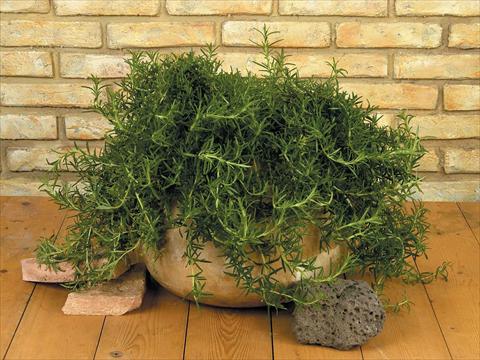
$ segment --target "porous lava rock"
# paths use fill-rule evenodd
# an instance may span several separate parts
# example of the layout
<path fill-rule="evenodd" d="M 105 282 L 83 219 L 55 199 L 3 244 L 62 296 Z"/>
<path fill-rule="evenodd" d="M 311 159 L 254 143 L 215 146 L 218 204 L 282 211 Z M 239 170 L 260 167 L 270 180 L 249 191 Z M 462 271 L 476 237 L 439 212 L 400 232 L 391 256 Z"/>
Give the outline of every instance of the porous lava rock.
<path fill-rule="evenodd" d="M 307 344 L 317 344 L 343 350 L 347 350 L 351 348 L 362 344 L 378 334 L 382 330 L 385 318 L 385 313 L 381 302 L 370 286 L 364 281 L 338 279 L 334 284 L 315 284 L 311 290 L 315 297 L 320 298 L 319 302 L 312 305 L 298 305 L 294 311 L 294 332 L 299 342 Z"/>

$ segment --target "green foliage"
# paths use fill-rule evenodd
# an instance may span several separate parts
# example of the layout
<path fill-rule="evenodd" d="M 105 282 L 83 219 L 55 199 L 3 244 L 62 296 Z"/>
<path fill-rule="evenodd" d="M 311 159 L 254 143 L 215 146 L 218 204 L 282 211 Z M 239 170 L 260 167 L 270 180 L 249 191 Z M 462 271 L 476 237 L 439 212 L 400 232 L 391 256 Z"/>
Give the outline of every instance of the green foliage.
<path fill-rule="evenodd" d="M 46 239 L 37 251 L 39 261 L 52 266 L 63 260 L 72 261 L 77 268 L 77 280 L 71 286 L 87 286 L 108 278 L 115 264 L 136 248 L 151 247 L 161 248 L 166 228 L 186 226 L 187 248 L 184 256 L 194 268 L 192 295 L 197 301 L 204 293 L 204 281 L 215 281 L 202 277 L 202 263 L 209 261 L 201 255 L 206 242 L 212 242 L 224 254 L 227 271 L 245 291 L 259 294 L 268 305 L 280 306 L 281 298 L 303 303 L 307 297 L 308 281 L 330 281 L 354 269 L 372 272 L 380 285 L 388 278 L 401 277 L 407 281 L 429 279 L 434 275 L 419 273 L 410 261 L 425 253 L 425 210 L 415 201 L 413 211 L 404 210 L 403 205 L 419 187 L 414 171 L 425 151 L 409 125 L 410 115 L 400 114 L 398 129 L 380 127 L 372 106 L 362 108 L 360 96 L 340 90 L 338 79 L 345 72 L 332 63 L 332 76 L 323 82 L 299 78 L 296 68 L 288 62 L 283 51 L 273 53 L 268 30 L 264 28 L 261 46 L 265 61 L 257 64 L 264 74 L 260 77 L 222 70 L 213 48 L 205 48 L 199 56 L 192 52 L 162 57 L 156 52 L 135 53 L 128 62 L 131 71 L 114 92 L 94 78 L 92 89 L 95 96 L 93 109 L 109 120 L 115 129 L 107 135 L 103 152 L 97 153 L 77 147 L 55 162 L 46 190 L 62 207 L 76 211 L 75 220 L 64 243 L 60 246 Z M 315 224 L 322 232 L 322 247 L 338 243 L 348 248 L 350 254 L 339 267 L 326 275 L 314 265 L 314 259 L 302 259 L 301 239 L 307 224 Z M 274 278 L 279 271 L 295 272 L 301 269 L 317 273 L 313 279 L 301 281 L 295 289 L 282 286 Z M 60 181 L 61 172 L 65 167 L 78 172 L 78 182 L 66 185 Z M 98 258 L 109 259 L 101 268 L 91 265 Z M 254 273 L 252 263 L 261 266 L 261 274 Z"/>

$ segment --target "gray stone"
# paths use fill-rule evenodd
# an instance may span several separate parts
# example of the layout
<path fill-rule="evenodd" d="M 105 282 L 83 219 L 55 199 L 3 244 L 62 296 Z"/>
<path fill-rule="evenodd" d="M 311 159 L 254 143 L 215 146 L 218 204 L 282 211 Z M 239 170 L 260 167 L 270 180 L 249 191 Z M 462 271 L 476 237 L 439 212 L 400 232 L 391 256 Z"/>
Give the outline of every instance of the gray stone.
<path fill-rule="evenodd" d="M 315 284 L 311 290 L 314 295 L 322 298 L 319 303 L 312 305 L 305 305 L 297 306 L 294 311 L 294 332 L 299 342 L 307 344 L 317 344 L 343 350 L 347 350 L 351 348 L 362 344 L 378 334 L 382 330 L 385 318 L 385 312 L 380 300 L 368 284 L 364 281 L 347 280 L 339 279 L 333 284 Z"/>

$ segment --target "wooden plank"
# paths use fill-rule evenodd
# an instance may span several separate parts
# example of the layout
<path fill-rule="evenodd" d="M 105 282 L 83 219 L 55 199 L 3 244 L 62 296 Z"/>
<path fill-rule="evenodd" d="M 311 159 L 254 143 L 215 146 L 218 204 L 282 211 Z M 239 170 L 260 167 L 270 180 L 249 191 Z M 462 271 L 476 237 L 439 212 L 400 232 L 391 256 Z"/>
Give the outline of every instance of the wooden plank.
<path fill-rule="evenodd" d="M 22 258 L 31 257 L 40 237 L 50 235 L 59 228 L 61 223 L 65 216 L 65 212 L 59 212 L 57 205 L 45 198 L 37 197 L 0 197 L 0 313 L 1 323 L 0 346 L 0 357 L 4 357 L 33 290 L 35 284 L 22 281 L 20 261 Z"/>
<path fill-rule="evenodd" d="M 305 345 L 298 343 L 292 330 L 292 322 L 293 318 L 291 314 L 286 311 L 279 311 L 277 315 L 274 311 L 272 317 L 274 357 L 277 360 L 289 360 L 293 359 L 304 360 L 322 360 L 320 359 L 331 360 L 341 359 L 344 360 L 353 360 L 362 359 L 360 348 L 355 348 L 348 351 L 342 351 L 320 346 L 312 345 Z"/>
<path fill-rule="evenodd" d="M 273 318 L 274 348 L 275 358 L 294 359 L 341 359 L 358 358 L 363 355 L 363 359 L 450 359 L 449 352 L 425 290 L 422 285 L 412 286 L 405 286 L 399 281 L 394 280 L 387 283 L 384 295 L 392 301 L 400 301 L 406 296 L 413 304 L 410 311 L 404 310 L 397 314 L 388 311 L 383 331 L 377 336 L 361 347 L 362 354 L 356 354 L 354 348 L 350 354 L 326 348 L 301 345 L 295 343 L 293 334 L 291 334 L 282 346 L 278 346 L 279 338 L 275 329 L 282 327 L 282 333 L 291 332 L 289 323 L 288 314 L 284 314 L 284 319 Z M 422 346 L 418 346 L 418 339 L 422 339 Z M 318 354 L 314 352 L 315 348 L 321 349 Z M 358 275 L 353 278 L 360 278 Z"/>
<path fill-rule="evenodd" d="M 405 296 L 413 303 L 410 308 L 410 311 L 403 309 L 398 313 L 388 312 L 383 331 L 377 336 L 362 346 L 362 350 L 364 359 L 446 359 L 450 359 L 450 355 L 439 326 L 436 319 L 423 286 L 419 284 L 412 286 L 406 286 L 397 280 L 393 280 L 386 283 L 385 295 L 390 301 L 395 302 L 401 301 Z"/>
<path fill-rule="evenodd" d="M 124 359 L 182 359 L 183 355 L 188 308 L 189 303 L 170 294 L 164 289 L 148 289 L 141 308 L 133 312 L 119 317 L 107 316 L 102 333 L 95 359 L 110 359 L 114 357 L 120 357 Z"/>
<path fill-rule="evenodd" d="M 428 260 L 419 259 L 417 263 L 420 271 L 432 271 L 445 260 L 451 261 L 452 266 L 449 272 L 449 282 L 437 281 L 425 286 L 453 359 L 474 359 L 479 358 L 480 350 L 480 316 L 478 304 L 480 299 L 479 292 L 479 263 L 480 253 L 479 246 L 457 205 L 453 203 L 430 203 L 425 206 L 429 211 L 428 220 L 431 224 L 429 240 L 430 249 Z"/>
<path fill-rule="evenodd" d="M 91 359 L 94 355 L 103 322 L 105 316 L 65 316 L 61 310 L 69 290 L 53 284 L 39 284 L 37 285 L 5 359 Z"/>
<path fill-rule="evenodd" d="M 477 242 L 480 242 L 480 202 L 460 202 L 462 203 L 457 203 L 461 211 L 467 222 L 474 234 L 476 238 Z"/>
<path fill-rule="evenodd" d="M 405 310 L 397 314 L 389 312 L 382 332 L 377 336 L 362 346 L 363 359 L 446 359 L 450 358 L 445 342 L 425 292 L 424 286 L 407 287 L 397 281 L 390 281 L 385 290 L 385 295 L 393 301 L 401 301 L 405 294 L 415 304 L 409 312 Z M 301 345 L 297 343 L 291 330 L 291 316 L 285 312 L 273 317 L 274 351 L 275 359 L 361 359 L 362 355 L 359 348 L 345 352 L 318 346 Z M 418 338 L 422 338 L 422 346 L 418 346 Z"/>
<path fill-rule="evenodd" d="M 66 298 L 68 291 L 57 285 L 51 285 L 37 284 L 35 288 L 6 355 L 6 359 L 67 359 L 71 358 L 80 359 L 93 357 L 104 317 L 74 317 L 64 315 L 61 310 Z M 17 210 L 9 207 L 9 211 L 17 211 L 9 215 L 14 219 L 25 217 L 25 226 L 20 229 L 24 236 L 30 240 L 32 248 L 36 246 L 39 235 L 45 235 L 59 227 L 61 219 L 64 215 L 59 212 L 55 206 L 49 204 L 48 199 L 39 198 L 29 198 L 30 205 L 22 205 L 34 207 L 37 211 L 21 214 L 26 210 L 17 206 Z M 16 275 L 16 285 L 23 284 L 19 268 Z M 2 303 L 2 308 L 9 308 Z M 19 199 L 14 201 L 22 201 L 26 198 Z"/>
<path fill-rule="evenodd" d="M 192 304 L 190 309 L 185 352 L 185 359 L 259 359 L 272 359 L 271 348 L 270 323 L 266 308 L 248 309 L 231 309 L 203 306 L 199 308 Z"/>

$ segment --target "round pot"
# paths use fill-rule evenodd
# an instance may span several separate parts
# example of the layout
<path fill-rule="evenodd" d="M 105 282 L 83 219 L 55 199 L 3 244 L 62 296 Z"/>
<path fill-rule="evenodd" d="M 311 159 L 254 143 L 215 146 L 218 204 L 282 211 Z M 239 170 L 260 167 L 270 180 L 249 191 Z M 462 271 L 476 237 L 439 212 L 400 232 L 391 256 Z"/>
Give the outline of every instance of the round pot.
<path fill-rule="evenodd" d="M 173 294 L 192 300 L 189 296 L 192 289 L 192 275 L 198 270 L 194 267 L 189 265 L 183 256 L 186 248 L 186 240 L 185 235 L 186 229 L 180 228 L 167 230 L 164 246 L 159 250 L 146 250 L 142 257 L 145 264 L 152 277 L 161 285 Z M 257 294 L 246 294 L 245 290 L 237 287 L 234 278 L 226 274 L 225 259 L 219 250 L 210 241 L 205 243 L 201 257 L 211 262 L 200 264 L 203 270 L 202 275 L 206 280 L 204 291 L 213 295 L 199 299 L 201 303 L 224 307 L 255 307 L 265 305 Z M 320 236 L 318 228 L 311 226 L 303 238 L 303 255 L 305 259 L 316 256 L 316 265 L 324 267 L 324 273 L 328 273 L 331 266 L 338 262 L 344 255 L 341 247 L 334 246 L 326 250 L 320 250 Z M 292 285 L 301 277 L 300 272 L 293 274 L 280 270 L 274 277 L 284 285 Z M 309 276 L 305 272 L 302 276 Z"/>

